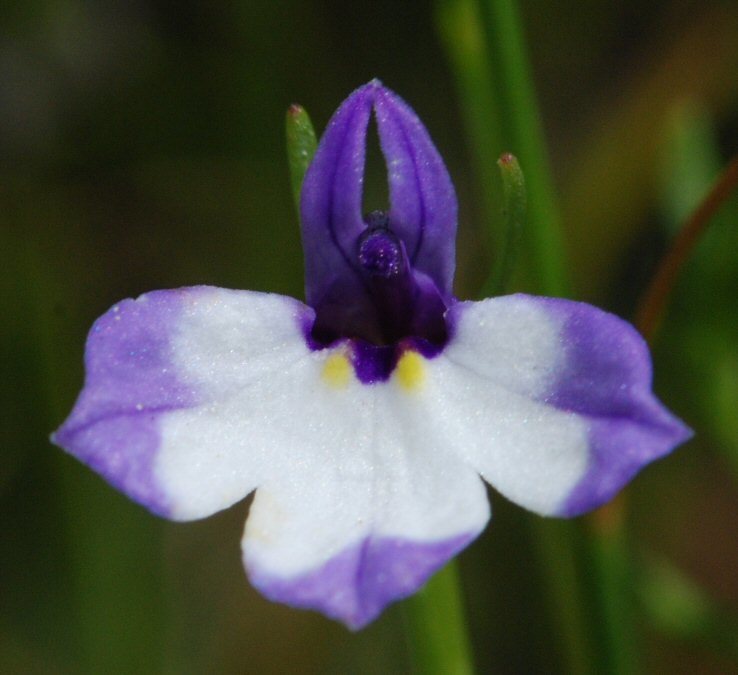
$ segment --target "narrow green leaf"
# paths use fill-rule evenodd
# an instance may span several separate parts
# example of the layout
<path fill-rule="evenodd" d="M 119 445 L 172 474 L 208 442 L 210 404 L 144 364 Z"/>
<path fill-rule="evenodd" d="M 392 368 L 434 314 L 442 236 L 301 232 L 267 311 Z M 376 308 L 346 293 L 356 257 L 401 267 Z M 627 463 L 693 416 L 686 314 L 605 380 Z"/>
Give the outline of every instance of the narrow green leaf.
<path fill-rule="evenodd" d="M 476 0 L 442 0 L 437 3 L 436 24 L 447 54 L 457 86 L 460 102 L 460 109 L 475 175 L 477 198 L 481 205 L 481 218 L 494 257 L 501 248 L 502 230 L 500 204 L 499 173 L 494 161 L 507 148 L 499 106 L 478 4 Z"/>
<path fill-rule="evenodd" d="M 483 0 L 481 4 L 484 26 L 490 48 L 491 68 L 500 80 L 499 91 L 500 115 L 504 122 L 508 144 L 506 148 L 515 154 L 526 168 L 529 196 L 529 227 L 526 234 L 536 284 L 541 292 L 552 295 L 566 294 L 565 262 L 558 210 L 531 69 L 529 65 L 517 0 Z"/>
<path fill-rule="evenodd" d="M 492 213 L 494 163 L 503 152 L 509 151 L 515 154 L 526 169 L 528 192 L 528 226 L 523 240 L 525 255 L 526 279 L 532 290 L 549 295 L 565 295 L 568 287 L 560 222 L 533 82 L 525 48 L 521 21 L 515 0 L 438 0 L 438 29 L 448 53 L 460 93 L 470 146 L 474 151 L 488 225 L 493 227 L 500 222 Z M 500 241 L 499 234 L 492 231 L 492 245 Z"/>
<path fill-rule="evenodd" d="M 317 140 L 309 115 L 301 105 L 293 104 L 289 108 L 286 114 L 286 131 L 287 153 L 293 196 L 299 214 L 301 188 L 304 176 L 317 148 Z"/>
<path fill-rule="evenodd" d="M 595 650 L 591 634 L 591 616 L 590 605 L 582 581 L 586 567 L 582 553 L 585 544 L 581 529 L 575 521 L 534 518 L 529 520 L 529 537 L 537 558 L 543 584 L 544 596 L 553 630 L 553 636 L 557 640 L 563 665 L 561 671 L 575 675 L 588 675 L 595 672 Z"/>
<path fill-rule="evenodd" d="M 676 235 L 684 222 L 708 192 L 712 184 L 720 172 L 721 166 L 720 154 L 717 145 L 713 121 L 709 112 L 703 109 L 695 102 L 690 101 L 678 105 L 672 110 L 667 123 L 667 135 L 662 163 L 661 182 L 661 210 L 670 235 Z"/>
<path fill-rule="evenodd" d="M 508 288 L 525 222 L 527 209 L 527 198 L 525 180 L 517 158 L 509 153 L 505 153 L 497 161 L 503 185 L 503 212 L 504 222 L 500 249 L 487 285 L 485 295 L 490 296 L 503 294 Z"/>

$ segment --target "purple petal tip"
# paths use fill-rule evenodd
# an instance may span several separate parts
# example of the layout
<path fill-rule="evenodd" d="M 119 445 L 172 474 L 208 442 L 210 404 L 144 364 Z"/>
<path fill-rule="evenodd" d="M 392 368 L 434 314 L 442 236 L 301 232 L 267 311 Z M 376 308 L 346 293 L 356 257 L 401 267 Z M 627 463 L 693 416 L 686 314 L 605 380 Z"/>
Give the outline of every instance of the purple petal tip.
<path fill-rule="evenodd" d="M 337 555 L 318 569 L 297 577 L 285 579 L 274 576 L 254 565 L 247 564 L 252 584 L 260 590 L 265 597 L 294 607 L 317 610 L 329 617 L 341 621 L 351 630 L 361 629 L 376 618 L 389 603 L 411 595 L 420 587 L 449 559 L 466 547 L 478 534 L 463 534 L 447 540 L 433 543 L 422 543 L 399 539 L 367 539 Z"/>
<path fill-rule="evenodd" d="M 154 461 L 160 445 L 159 418 L 162 413 L 194 405 L 194 395 L 190 388 L 179 380 L 171 361 L 170 337 L 182 309 L 185 293 L 198 293 L 196 289 L 151 292 L 135 300 L 125 300 L 117 304 L 95 322 L 88 336 L 85 352 L 86 381 L 72 412 L 63 424 L 52 436 L 52 441 L 99 473 L 111 484 L 158 515 L 167 516 L 170 508 L 154 477 Z"/>
<path fill-rule="evenodd" d="M 565 350 L 565 363 L 546 402 L 588 419 L 590 452 L 589 467 L 562 507 L 560 515 L 575 516 L 597 507 L 610 500 L 647 464 L 669 453 L 692 436 L 692 431 L 660 402 L 652 392 L 652 367 L 650 353 L 646 342 L 632 325 L 616 316 L 586 304 L 556 299 L 543 299 L 551 311 L 563 318 L 562 344 Z"/>

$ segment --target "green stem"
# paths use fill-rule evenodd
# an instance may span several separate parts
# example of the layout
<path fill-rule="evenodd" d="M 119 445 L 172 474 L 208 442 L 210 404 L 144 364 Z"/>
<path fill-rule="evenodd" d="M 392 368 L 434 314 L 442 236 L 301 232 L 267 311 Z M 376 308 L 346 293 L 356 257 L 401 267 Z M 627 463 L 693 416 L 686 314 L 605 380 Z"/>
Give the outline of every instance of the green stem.
<path fill-rule="evenodd" d="M 599 661 L 598 666 L 602 672 L 622 675 L 639 673 L 639 638 L 634 621 L 635 597 L 633 590 L 635 583 L 633 564 L 626 525 L 626 496 L 622 493 L 616 499 L 589 516 L 587 521 L 592 527 L 589 543 L 590 565 L 596 585 L 592 592 L 597 605 L 597 632 Z"/>
<path fill-rule="evenodd" d="M 558 640 L 561 652 L 560 656 L 565 666 L 562 671 L 574 675 L 586 675 L 597 671 L 595 667 L 595 650 L 592 638 L 585 590 L 581 581 L 582 577 L 580 564 L 582 544 L 581 530 L 572 521 L 559 521 L 537 518 L 529 520 L 530 534 L 538 560 L 539 568 L 544 588 L 545 597 L 555 636 Z"/>
<path fill-rule="evenodd" d="M 464 614 L 459 576 L 456 564 L 452 561 L 432 578 L 423 589 L 404 602 L 407 635 L 414 671 L 419 675 L 472 675 L 474 671 L 472 655 Z"/>

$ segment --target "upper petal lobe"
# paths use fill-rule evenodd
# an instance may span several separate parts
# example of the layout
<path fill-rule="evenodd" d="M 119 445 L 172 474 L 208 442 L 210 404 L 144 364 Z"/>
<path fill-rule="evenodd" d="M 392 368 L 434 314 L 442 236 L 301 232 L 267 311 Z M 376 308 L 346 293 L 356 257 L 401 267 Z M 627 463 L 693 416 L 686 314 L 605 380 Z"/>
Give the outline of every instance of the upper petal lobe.
<path fill-rule="evenodd" d="M 356 257 L 357 240 L 364 229 L 362 204 L 366 133 L 374 98 L 373 88 L 367 84 L 351 94 L 334 114 L 327 126 L 304 180 L 301 193 L 301 220 L 305 270 L 306 299 L 310 306 L 318 308 L 331 293 L 337 294 L 341 284 L 350 284 L 356 295 L 355 303 L 368 302 L 358 276 Z"/>
<path fill-rule="evenodd" d="M 411 278 L 425 278 L 434 286 L 433 291 L 446 305 L 451 301 L 455 259 L 455 239 L 457 215 L 456 195 L 447 170 L 426 129 L 407 104 L 375 80 L 353 92 L 331 118 L 304 180 L 301 197 L 301 218 L 307 303 L 317 311 L 316 337 L 327 344 L 337 337 L 360 337 L 374 341 L 386 331 L 386 307 L 377 302 L 376 291 L 359 261 L 360 236 L 369 229 L 369 223 L 362 211 L 366 135 L 371 112 L 375 111 L 382 152 L 386 161 L 390 198 L 387 226 L 407 253 Z"/>
<path fill-rule="evenodd" d="M 377 91 L 375 105 L 380 142 L 387 163 L 390 194 L 390 220 L 394 230 L 404 241 L 413 266 L 433 279 L 446 301 L 451 299 L 455 264 L 455 247 L 457 220 L 457 204 L 455 192 L 445 165 L 423 124 L 408 105 L 399 96 L 383 88 Z"/>

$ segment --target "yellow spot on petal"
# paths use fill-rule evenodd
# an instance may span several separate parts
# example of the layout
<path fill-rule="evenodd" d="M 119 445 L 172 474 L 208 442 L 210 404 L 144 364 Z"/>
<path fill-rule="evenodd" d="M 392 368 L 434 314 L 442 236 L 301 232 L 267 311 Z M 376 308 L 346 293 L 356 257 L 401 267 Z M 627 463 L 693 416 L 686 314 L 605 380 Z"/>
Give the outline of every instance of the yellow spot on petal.
<path fill-rule="evenodd" d="M 323 367 L 322 378 L 330 385 L 337 388 L 343 388 L 348 384 L 352 374 L 352 367 L 346 355 L 342 353 L 334 353 L 327 358 Z"/>
<path fill-rule="evenodd" d="M 418 390 L 424 382 L 426 375 L 424 362 L 424 358 L 416 352 L 412 351 L 405 351 L 399 360 L 396 367 L 396 378 L 402 388 L 408 391 Z"/>

